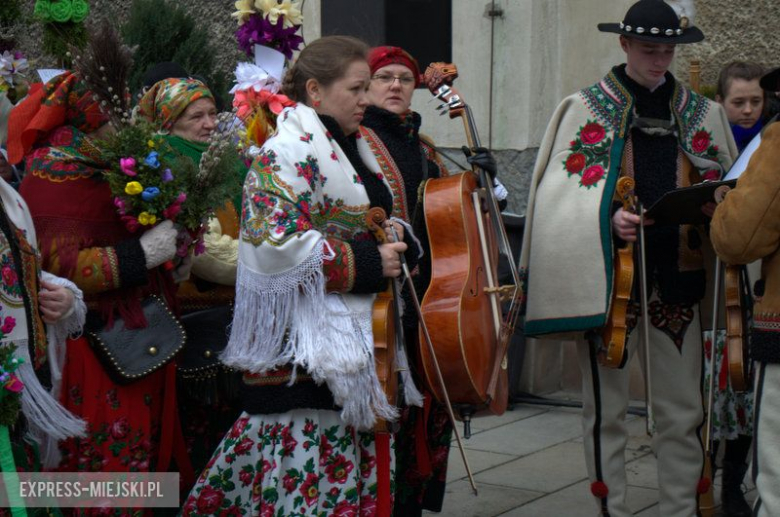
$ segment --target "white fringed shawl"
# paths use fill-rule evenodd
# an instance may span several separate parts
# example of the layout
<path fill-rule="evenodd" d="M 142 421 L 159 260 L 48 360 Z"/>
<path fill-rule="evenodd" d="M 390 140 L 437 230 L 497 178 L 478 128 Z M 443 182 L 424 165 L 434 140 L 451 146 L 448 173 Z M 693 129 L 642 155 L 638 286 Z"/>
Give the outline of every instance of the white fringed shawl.
<path fill-rule="evenodd" d="M 30 434 L 41 446 L 43 460 L 56 449 L 56 442 L 72 436 L 85 436 L 86 423 L 69 412 L 57 401 L 61 379 L 61 373 L 67 337 L 81 331 L 86 317 L 86 308 L 81 290 L 70 281 L 44 272 L 40 275 L 42 280 L 71 289 L 74 295 L 74 306 L 68 315 L 55 324 L 47 325 L 48 356 L 53 384 L 52 393 L 48 392 L 37 379 L 29 353 L 28 345 L 29 341 L 27 319 L 22 298 L 11 291 L 4 291 L 1 297 L 2 318 L 11 317 L 16 321 L 14 328 L 0 340 L 0 347 L 13 343 L 16 347 L 15 356 L 24 361 L 16 373 L 24 385 L 21 395 L 22 411 L 26 418 Z M 36 246 L 35 228 L 24 200 L 8 183 L 0 179 L 0 198 L 10 221 L 23 232 L 31 246 Z M 0 255 L 5 255 L 10 249 L 4 235 L 0 234 Z"/>
<path fill-rule="evenodd" d="M 389 404 L 378 382 L 374 363 L 371 313 L 375 295 L 327 293 L 322 261 L 333 253 L 324 237 L 346 240 L 367 235 L 364 216 L 369 207 L 369 199 L 357 173 L 340 147 L 330 136 L 315 112 L 302 104 L 285 110 L 279 117 L 277 134 L 266 142 L 245 182 L 235 310 L 229 342 L 221 360 L 229 366 L 258 374 L 289 364 L 306 369 L 317 383 L 325 382 L 342 410 L 342 420 L 361 429 L 371 429 L 378 418 L 390 420 L 397 418 L 397 410 Z M 361 156 L 372 156 L 365 142 L 358 139 Z"/>

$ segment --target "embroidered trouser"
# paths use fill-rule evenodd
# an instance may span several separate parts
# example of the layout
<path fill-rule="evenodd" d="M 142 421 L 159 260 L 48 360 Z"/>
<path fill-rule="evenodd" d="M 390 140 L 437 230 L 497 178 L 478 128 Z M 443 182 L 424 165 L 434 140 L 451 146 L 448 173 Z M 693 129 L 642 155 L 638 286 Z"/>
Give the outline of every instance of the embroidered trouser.
<path fill-rule="evenodd" d="M 758 517 L 775 517 L 780 515 L 780 364 L 770 364 L 762 363 L 757 365 L 755 385 L 754 440 L 754 451 L 752 473 L 757 489 L 758 496 L 754 506 L 754 515 Z"/>
<path fill-rule="evenodd" d="M 679 348 L 668 335 L 650 324 L 650 367 L 652 402 L 655 424 L 652 446 L 658 460 L 659 514 L 665 517 L 692 517 L 696 515 L 697 501 L 697 485 L 702 473 L 703 463 L 703 449 L 699 434 L 703 421 L 701 386 L 702 343 L 698 310 L 693 310 L 693 316 Z M 582 340 L 578 345 L 578 354 L 583 380 L 583 425 L 585 456 L 592 489 L 601 516 L 623 517 L 632 515 L 626 502 L 625 451 L 628 437 L 625 421 L 629 397 L 629 368 L 615 369 L 601 367 L 596 358 L 594 346 Z M 638 353 L 645 372 L 645 359 L 640 318 L 627 343 L 630 355 Z"/>

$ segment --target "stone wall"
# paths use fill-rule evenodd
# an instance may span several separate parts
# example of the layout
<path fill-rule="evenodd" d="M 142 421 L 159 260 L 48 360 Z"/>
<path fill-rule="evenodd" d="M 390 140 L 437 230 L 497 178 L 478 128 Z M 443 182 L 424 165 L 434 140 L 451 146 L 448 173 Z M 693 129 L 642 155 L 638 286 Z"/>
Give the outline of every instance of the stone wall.
<path fill-rule="evenodd" d="M 697 14 L 695 23 L 702 29 L 706 37 L 704 41 L 698 44 L 681 46 L 678 54 L 677 69 L 679 77 L 686 80 L 690 59 L 700 59 L 702 68 L 702 84 L 715 86 L 719 71 L 724 65 L 733 60 L 747 60 L 756 61 L 768 67 L 780 67 L 780 7 L 777 0 L 755 0 L 745 1 L 723 0 L 695 0 Z"/>

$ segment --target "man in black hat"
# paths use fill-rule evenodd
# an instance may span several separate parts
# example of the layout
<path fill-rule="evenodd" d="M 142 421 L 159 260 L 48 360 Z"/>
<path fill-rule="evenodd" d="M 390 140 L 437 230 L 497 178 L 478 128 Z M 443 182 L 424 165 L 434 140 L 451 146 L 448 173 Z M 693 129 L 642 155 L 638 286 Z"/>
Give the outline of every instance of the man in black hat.
<path fill-rule="evenodd" d="M 628 436 L 624 421 L 629 397 L 629 358 L 638 351 L 645 364 L 637 272 L 626 315 L 628 331 L 625 360 L 608 361 L 602 331 L 618 305 L 612 301 L 620 272 L 616 267 L 616 248 L 637 240 L 639 216 L 629 211 L 615 197 L 617 180 L 624 175 L 636 180 L 635 194 L 643 206 L 649 207 L 666 192 L 706 180 L 720 179 L 738 153 L 723 109 L 681 85 L 668 70 L 678 45 L 702 41 L 703 34 L 692 22 L 692 8 L 682 5 L 679 12 L 662 0 L 640 0 L 629 9 L 621 23 L 599 24 L 599 30 L 618 34 L 627 63 L 614 67 L 601 81 L 563 100 L 554 114 L 540 148 L 532 182 L 521 265 L 526 279 L 525 334 L 536 337 L 553 336 L 577 339 L 579 362 L 583 377 L 583 423 L 585 452 L 592 492 L 602 515 L 621 517 L 632 515 L 626 502 L 625 450 Z M 705 293 L 706 281 L 702 252 L 707 237 L 702 228 L 689 225 L 663 226 L 647 221 L 645 255 L 648 291 L 649 363 L 654 436 L 653 449 L 658 458 L 659 510 L 662 517 L 691 517 L 697 514 L 697 492 L 707 487 L 703 479 L 703 449 L 698 433 L 703 421 L 701 387 L 702 340 L 698 306 Z M 714 205 L 701 208 L 711 215 Z"/>
<path fill-rule="evenodd" d="M 761 134 L 761 143 L 751 157 L 747 168 L 740 177 L 736 188 L 729 193 L 715 211 L 711 225 L 711 238 L 716 251 L 723 261 L 730 264 L 747 264 L 761 259 L 761 278 L 754 287 L 755 301 L 750 343 L 751 359 L 755 362 L 753 475 L 758 494 L 752 514 L 761 517 L 780 516 L 780 253 L 780 180 L 780 124 L 775 121 L 767 124 Z M 780 91 L 780 68 L 763 76 L 760 85 L 770 92 Z"/>

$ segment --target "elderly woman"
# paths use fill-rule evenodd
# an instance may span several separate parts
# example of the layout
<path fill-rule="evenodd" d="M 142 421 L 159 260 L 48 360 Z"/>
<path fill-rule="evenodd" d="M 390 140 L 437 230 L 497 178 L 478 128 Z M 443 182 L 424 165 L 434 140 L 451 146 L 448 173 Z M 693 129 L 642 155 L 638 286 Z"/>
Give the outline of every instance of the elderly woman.
<path fill-rule="evenodd" d="M 235 297 L 235 283 L 237 262 L 239 218 L 236 208 L 240 206 L 240 189 L 247 171 L 241 163 L 241 168 L 225 180 L 236 184 L 237 196 L 225 204 L 209 222 L 209 231 L 204 235 L 205 251 L 193 259 L 192 278 L 179 284 L 177 296 L 184 314 L 182 320 L 188 335 L 184 353 L 179 358 L 179 404 L 184 433 L 193 466 L 197 472 L 204 467 L 215 447 L 240 413 L 230 396 L 230 386 L 235 383 L 233 371 L 224 371 L 217 360 L 219 334 L 223 335 L 232 317 L 231 306 Z M 203 82 L 191 78 L 169 78 L 158 81 L 149 88 L 139 102 L 138 114 L 149 120 L 161 131 L 169 135 L 165 138 L 170 147 L 166 152 L 170 158 L 188 157 L 197 165 L 208 146 L 208 141 L 216 126 L 216 109 L 213 94 Z M 203 357 L 208 350 L 213 354 L 210 362 Z"/>
<path fill-rule="evenodd" d="M 437 178 L 448 173 L 430 141 L 420 135 L 421 116 L 411 110 L 412 96 L 420 81 L 420 71 L 416 60 L 404 50 L 398 47 L 385 46 L 372 49 L 368 59 L 372 75 L 369 90 L 369 101 L 361 132 L 394 190 L 394 203 L 393 215 L 411 224 L 427 248 L 421 199 L 422 185 L 428 178 Z M 400 428 L 396 435 L 396 491 L 394 511 L 398 516 L 421 515 L 423 509 L 441 511 L 445 488 L 447 464 L 452 428 L 445 408 L 435 401 L 431 393 L 426 391 L 423 408 L 408 406 L 402 410 Z M 413 358 L 412 367 L 418 385 L 423 385 L 417 326 L 418 318 L 414 310 L 406 310 L 404 317 L 404 332 L 409 350 Z M 421 298 L 430 281 L 431 269 L 430 254 L 426 253 L 420 262 L 419 273 L 415 278 L 416 290 Z M 412 308 L 409 290 L 405 289 L 406 307 Z"/>
<path fill-rule="evenodd" d="M 243 371 L 242 400 L 245 410 L 218 448 L 183 507 L 184 515 L 209 515 L 226 506 L 250 515 L 373 514 L 391 511 L 392 437 L 373 432 L 378 419 L 395 419 L 396 413 L 379 384 L 374 362 L 371 313 L 375 293 L 388 288 L 388 278 L 400 275 L 399 255 L 408 249 L 404 242 L 379 244 L 368 230 L 364 219 L 370 206 L 392 211 L 393 197 L 363 139 L 356 136 L 366 108 L 370 73 L 366 60 L 367 47 L 354 38 L 334 36 L 317 40 L 304 49 L 285 79 L 284 93 L 299 104 L 279 115 L 277 133 L 265 143 L 245 182 L 235 315 L 223 362 Z"/>
<path fill-rule="evenodd" d="M 170 273 L 160 266 L 175 256 L 177 231 L 166 221 L 140 235 L 129 233 L 116 211 L 110 189 L 101 173 L 109 166 L 101 161 L 100 137 L 108 130 L 106 119 L 83 80 L 67 71 L 51 81 L 16 107 L 12 114 L 9 153 L 13 162 L 25 157 L 28 171 L 19 190 L 30 208 L 45 269 L 70 279 L 83 290 L 89 308 L 88 323 L 92 330 L 111 329 L 121 321 L 126 329 L 147 327 L 142 300 L 152 293 L 165 297 L 169 305 L 175 304 L 175 285 Z M 129 383 L 119 384 L 110 366 L 101 361 L 86 338 L 69 339 L 62 376 L 62 400 L 65 407 L 88 422 L 87 437 L 61 442 L 62 457 L 59 469 L 66 471 L 167 471 L 172 455 L 181 469 L 188 465 L 181 438 L 175 406 L 175 390 L 171 388 L 176 366 L 172 362 L 158 364 L 153 371 Z"/>

